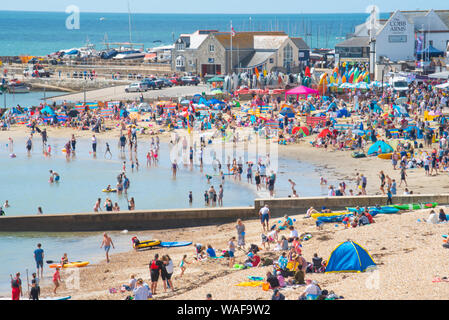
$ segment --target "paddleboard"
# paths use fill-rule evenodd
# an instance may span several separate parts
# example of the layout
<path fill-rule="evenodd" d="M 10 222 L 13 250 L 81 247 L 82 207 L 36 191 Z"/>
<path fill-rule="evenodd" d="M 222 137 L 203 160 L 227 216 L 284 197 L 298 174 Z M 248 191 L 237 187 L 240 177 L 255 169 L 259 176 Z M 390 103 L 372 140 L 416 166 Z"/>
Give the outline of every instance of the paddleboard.
<path fill-rule="evenodd" d="M 187 246 L 192 244 L 192 242 L 183 241 L 179 241 L 177 242 L 161 242 L 159 245 L 162 247 L 182 247 Z"/>
<path fill-rule="evenodd" d="M 85 262 L 70 262 L 66 264 L 64 264 L 64 268 L 82 267 L 88 266 L 87 265 L 90 263 L 87 261 L 83 261 Z M 50 264 L 49 267 L 52 268 L 57 268 L 55 267 L 61 268 L 61 264 Z"/>

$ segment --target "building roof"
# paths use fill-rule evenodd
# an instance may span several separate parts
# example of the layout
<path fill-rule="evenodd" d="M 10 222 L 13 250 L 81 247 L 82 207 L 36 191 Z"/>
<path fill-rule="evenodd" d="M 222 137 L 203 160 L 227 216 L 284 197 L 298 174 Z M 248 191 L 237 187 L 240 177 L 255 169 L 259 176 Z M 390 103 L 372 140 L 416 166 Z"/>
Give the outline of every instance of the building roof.
<path fill-rule="evenodd" d="M 283 32 L 236 32 L 234 37 L 232 39 L 232 43 L 233 47 L 241 49 L 254 49 L 254 41 L 255 36 L 288 36 Z M 231 48 L 231 32 L 219 32 L 214 34 L 215 38 L 222 44 L 225 49 Z"/>
<path fill-rule="evenodd" d="M 255 52 L 251 54 L 247 57 L 242 60 L 240 64 L 242 69 L 243 68 L 253 68 L 258 66 L 266 62 L 273 54 L 273 52 L 261 51 L 255 51 Z"/>
<path fill-rule="evenodd" d="M 366 36 L 361 36 L 359 37 L 353 37 L 345 40 L 335 45 L 337 46 L 334 47 L 369 47 L 370 37 Z"/>
<path fill-rule="evenodd" d="M 294 43 L 298 49 L 303 50 L 310 50 L 310 48 L 307 44 L 303 39 L 304 38 L 299 37 L 295 38 L 296 37 L 292 37 L 291 39 Z"/>
<path fill-rule="evenodd" d="M 289 37 L 286 35 L 255 35 L 254 38 L 254 49 L 259 50 L 257 49 L 268 50 L 275 50 L 279 49 L 282 45 Z"/>

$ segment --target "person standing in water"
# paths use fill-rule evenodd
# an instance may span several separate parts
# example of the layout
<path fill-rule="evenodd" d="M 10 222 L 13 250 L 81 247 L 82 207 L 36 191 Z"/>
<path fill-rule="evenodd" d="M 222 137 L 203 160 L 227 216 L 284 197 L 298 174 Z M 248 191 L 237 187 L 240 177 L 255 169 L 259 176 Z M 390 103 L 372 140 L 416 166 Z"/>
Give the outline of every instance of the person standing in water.
<path fill-rule="evenodd" d="M 72 137 L 70 141 L 71 143 L 73 153 L 75 152 L 76 148 L 76 142 L 77 142 L 74 134 L 72 134 Z"/>
<path fill-rule="evenodd" d="M 174 160 L 174 162 L 172 164 L 172 170 L 173 178 L 176 178 L 176 175 L 178 166 L 176 162 L 176 160 Z"/>
<path fill-rule="evenodd" d="M 32 147 L 32 139 L 33 138 L 29 137 L 26 143 L 26 147 L 28 155 L 31 151 Z"/>
<path fill-rule="evenodd" d="M 112 153 L 111 153 L 109 144 L 106 142 L 106 149 L 104 157 L 106 158 L 106 154 L 110 153 L 108 154 L 110 154 L 110 158 L 112 158 Z"/>
<path fill-rule="evenodd" d="M 101 207 L 101 198 L 98 198 L 95 204 L 93 210 L 95 211 L 93 212 L 98 212 L 102 210 Z"/>
<path fill-rule="evenodd" d="M 103 236 L 103 240 L 101 245 L 100 248 L 104 247 L 104 249 L 106 253 L 106 258 L 108 264 L 110 262 L 108 254 L 111 246 L 115 249 L 112 239 L 106 234 L 108 233 L 104 233 Z"/>
<path fill-rule="evenodd" d="M 34 252 L 34 256 L 36 263 L 37 271 L 37 275 L 39 275 L 39 269 L 41 272 L 41 278 L 43 278 L 43 268 L 44 250 L 40 247 L 42 246 L 41 243 L 39 243 L 37 244 L 37 248 Z"/>
<path fill-rule="evenodd" d="M 95 133 L 92 137 L 92 151 L 94 155 L 96 155 L 97 143 L 97 138 L 95 137 Z"/>

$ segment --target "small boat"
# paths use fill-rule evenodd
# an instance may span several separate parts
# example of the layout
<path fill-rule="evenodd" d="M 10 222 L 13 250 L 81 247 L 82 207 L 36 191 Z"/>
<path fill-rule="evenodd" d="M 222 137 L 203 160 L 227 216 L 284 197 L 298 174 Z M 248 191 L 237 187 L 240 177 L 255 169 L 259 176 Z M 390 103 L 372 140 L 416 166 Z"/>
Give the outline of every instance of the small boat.
<path fill-rule="evenodd" d="M 32 89 L 28 86 L 24 84 L 14 84 L 12 85 L 8 85 L 8 92 L 14 94 L 29 93 L 31 90 Z"/>

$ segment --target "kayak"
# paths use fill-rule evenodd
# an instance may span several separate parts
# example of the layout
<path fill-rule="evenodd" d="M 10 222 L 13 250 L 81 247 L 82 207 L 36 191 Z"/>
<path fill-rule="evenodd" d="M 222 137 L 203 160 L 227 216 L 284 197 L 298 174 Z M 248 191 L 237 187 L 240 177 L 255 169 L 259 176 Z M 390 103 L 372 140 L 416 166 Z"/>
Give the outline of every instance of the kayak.
<path fill-rule="evenodd" d="M 390 159 L 392 158 L 392 154 L 394 153 L 383 153 L 385 154 L 380 154 L 379 153 L 378 158 L 385 159 Z M 411 156 L 411 154 L 409 153 L 407 153 L 407 158 L 410 158 Z"/>
<path fill-rule="evenodd" d="M 351 213 L 348 214 L 336 216 L 324 217 L 318 217 L 317 220 L 323 222 L 340 222 L 346 217 L 351 217 L 354 215 Z"/>
<path fill-rule="evenodd" d="M 368 207 L 369 213 L 384 213 L 386 214 L 391 213 L 395 213 L 399 212 L 399 209 L 391 206 L 382 206 L 378 207 Z M 355 207 L 347 207 L 347 210 L 350 212 L 355 212 L 357 211 Z M 363 208 L 360 208 L 360 212 L 362 212 Z"/>
<path fill-rule="evenodd" d="M 87 266 L 89 263 L 88 261 L 84 261 L 82 262 L 70 262 L 66 264 L 64 264 L 63 268 L 83 267 Z M 49 267 L 52 268 L 61 268 L 61 264 L 50 264 Z"/>
<path fill-rule="evenodd" d="M 160 242 L 159 246 L 164 247 L 180 247 L 187 246 L 192 244 L 192 242 L 183 241 L 179 241 L 177 242 Z"/>
<path fill-rule="evenodd" d="M 103 189 L 102 192 L 108 192 L 106 193 L 113 192 L 117 192 L 117 189 L 113 189 L 107 190 L 108 189 Z"/>
<path fill-rule="evenodd" d="M 380 154 L 379 153 L 378 158 L 385 159 L 391 159 L 392 157 L 392 153 L 383 153 L 385 154 Z"/>
<path fill-rule="evenodd" d="M 137 249 L 148 248 L 160 245 L 161 243 L 161 241 L 157 240 L 147 240 L 145 241 L 140 241 L 138 245 L 133 244 L 133 247 Z"/>
<path fill-rule="evenodd" d="M 338 216 L 348 214 L 350 214 L 350 212 L 346 211 L 335 211 L 337 212 L 325 213 L 315 213 L 310 216 L 316 219 L 319 217 L 327 217 Z"/>
<path fill-rule="evenodd" d="M 416 210 L 420 209 L 433 208 L 437 206 L 439 204 L 435 202 L 429 202 L 431 203 L 413 204 L 400 204 L 394 205 L 392 206 L 400 210 Z"/>

